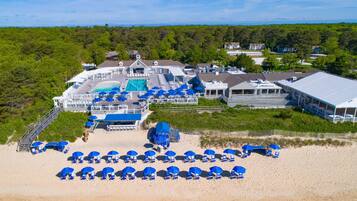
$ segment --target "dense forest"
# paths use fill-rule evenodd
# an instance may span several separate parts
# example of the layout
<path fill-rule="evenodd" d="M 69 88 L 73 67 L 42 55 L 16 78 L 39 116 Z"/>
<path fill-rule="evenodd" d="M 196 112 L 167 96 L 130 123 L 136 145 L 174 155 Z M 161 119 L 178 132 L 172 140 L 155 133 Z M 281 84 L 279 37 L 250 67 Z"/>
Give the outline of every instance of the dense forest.
<path fill-rule="evenodd" d="M 254 66 L 248 58 L 244 57 L 230 58 L 222 48 L 224 42 L 239 41 L 243 48 L 247 48 L 250 43 L 265 43 L 267 48 L 263 53 L 267 58 L 263 65 L 264 70 L 287 70 L 294 69 L 299 60 L 308 60 L 313 46 L 321 46 L 324 53 L 328 54 L 328 57 L 322 57 L 312 62 L 312 67 L 348 77 L 356 78 L 357 37 L 357 24 L 318 24 L 314 25 L 282 25 L 260 26 L 179 26 L 157 27 L 67 27 L 45 28 L 0 28 L 0 143 L 17 140 L 29 125 L 35 121 L 52 107 L 52 98 L 62 93 L 66 86 L 64 82 L 82 70 L 81 62 L 92 62 L 98 64 L 105 60 L 105 51 L 116 50 L 119 54 L 120 59 L 128 59 L 128 50 L 138 50 L 144 59 L 170 59 L 179 60 L 184 63 L 193 64 L 204 62 L 218 63 L 222 65 L 233 65 L 246 67 L 250 72 L 261 71 L 260 67 Z M 279 47 L 295 47 L 297 52 L 284 55 L 280 61 L 269 51 L 274 51 Z"/>

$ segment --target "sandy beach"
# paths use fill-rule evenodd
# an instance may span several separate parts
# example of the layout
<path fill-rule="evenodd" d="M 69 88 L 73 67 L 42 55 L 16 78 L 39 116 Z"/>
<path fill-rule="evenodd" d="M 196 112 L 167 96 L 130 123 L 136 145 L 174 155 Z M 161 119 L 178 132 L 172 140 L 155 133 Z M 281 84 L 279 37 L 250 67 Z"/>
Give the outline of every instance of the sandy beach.
<path fill-rule="evenodd" d="M 94 149 L 104 154 L 111 150 L 118 150 L 122 155 L 132 148 L 142 154 L 148 149 L 143 146 L 147 143 L 146 136 L 146 131 L 116 132 L 108 133 L 102 130 L 97 130 L 90 137 L 88 143 L 78 140 L 70 145 L 70 152 L 66 154 L 50 150 L 42 154 L 16 153 L 16 145 L 0 145 L 0 157 L 2 161 L 0 168 L 0 200 L 32 201 L 51 200 L 84 200 L 88 201 L 95 200 L 109 201 L 114 200 L 141 200 L 152 201 L 168 200 L 172 201 L 179 200 L 264 200 L 344 200 L 348 201 L 357 200 L 357 145 L 336 148 L 332 147 L 321 147 L 313 146 L 300 148 L 282 149 L 280 159 L 275 159 L 255 154 L 245 159 L 238 158 L 232 163 L 226 162 L 204 163 L 197 161 L 192 164 L 187 164 L 177 160 L 174 164 L 182 171 L 192 166 L 197 166 L 205 170 L 214 165 L 218 165 L 229 171 L 236 165 L 242 165 L 248 169 L 244 180 L 231 180 L 226 177 L 216 181 L 202 178 L 198 181 L 187 180 L 181 177 L 177 180 L 165 180 L 159 176 L 155 181 L 144 181 L 139 178 L 132 181 L 121 181 L 118 177 L 113 181 L 104 181 L 97 178 L 93 181 L 82 181 L 77 177 L 72 181 L 61 181 L 56 175 L 63 167 L 70 166 L 77 172 L 83 167 L 89 165 L 86 161 L 82 164 L 73 164 L 67 159 L 73 151 L 81 151 L 87 154 Z M 192 150 L 199 154 L 204 151 L 199 146 L 199 136 L 189 135 L 181 135 L 181 142 L 172 144 L 171 149 L 181 155 L 188 150 Z M 131 166 L 141 171 L 145 166 L 152 166 L 158 170 L 164 170 L 171 165 L 158 161 L 152 164 L 144 164 L 141 160 Z M 121 161 L 116 164 L 107 164 L 103 161 L 99 164 L 90 165 L 98 171 L 107 166 L 113 167 L 116 171 L 121 170 L 128 165 Z M 221 153 L 223 149 L 214 149 Z"/>

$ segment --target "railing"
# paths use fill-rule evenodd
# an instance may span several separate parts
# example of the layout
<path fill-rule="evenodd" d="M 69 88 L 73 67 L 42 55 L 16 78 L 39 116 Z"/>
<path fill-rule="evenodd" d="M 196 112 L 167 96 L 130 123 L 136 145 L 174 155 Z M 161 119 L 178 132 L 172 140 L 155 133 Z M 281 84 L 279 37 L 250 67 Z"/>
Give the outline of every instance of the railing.
<path fill-rule="evenodd" d="M 58 107 L 54 107 L 45 115 L 34 125 L 29 128 L 25 133 L 22 138 L 18 141 L 18 144 L 17 151 L 29 151 L 32 143 L 40 133 L 52 123 L 54 119 L 56 119 L 58 115 L 62 110 Z"/>

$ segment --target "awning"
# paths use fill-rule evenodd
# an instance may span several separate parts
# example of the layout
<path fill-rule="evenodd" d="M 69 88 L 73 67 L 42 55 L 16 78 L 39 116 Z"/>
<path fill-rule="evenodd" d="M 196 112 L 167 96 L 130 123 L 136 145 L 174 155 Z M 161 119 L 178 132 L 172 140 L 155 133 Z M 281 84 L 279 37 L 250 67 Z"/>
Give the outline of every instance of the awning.
<path fill-rule="evenodd" d="M 104 120 L 105 121 L 134 121 L 141 120 L 141 114 L 107 114 Z"/>

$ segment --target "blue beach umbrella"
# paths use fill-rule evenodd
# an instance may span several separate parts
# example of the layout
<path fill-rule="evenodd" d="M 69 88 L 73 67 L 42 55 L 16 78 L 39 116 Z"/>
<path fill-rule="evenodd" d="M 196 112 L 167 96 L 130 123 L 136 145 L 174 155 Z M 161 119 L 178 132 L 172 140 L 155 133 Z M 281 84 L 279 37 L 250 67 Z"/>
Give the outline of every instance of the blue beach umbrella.
<path fill-rule="evenodd" d="M 65 177 L 69 175 L 72 175 L 74 171 L 74 169 L 70 167 L 66 167 L 62 169 L 60 173 L 61 178 L 62 177 Z"/>
<path fill-rule="evenodd" d="M 119 98 L 118 96 L 118 101 L 123 102 L 124 102 L 128 99 L 124 96 L 120 96 Z"/>
<path fill-rule="evenodd" d="M 202 170 L 200 168 L 196 167 L 191 167 L 189 168 L 189 172 L 192 176 L 192 174 L 196 175 L 200 175 L 202 172 Z"/>
<path fill-rule="evenodd" d="M 88 120 L 92 121 L 97 119 L 97 116 L 93 115 L 92 115 L 88 117 Z"/>
<path fill-rule="evenodd" d="M 106 95 L 106 92 L 102 91 L 98 93 L 100 94 L 99 95 L 103 96 Z"/>
<path fill-rule="evenodd" d="M 228 154 L 234 155 L 236 152 L 236 151 L 228 148 L 224 150 L 223 153 Z"/>
<path fill-rule="evenodd" d="M 144 156 L 151 157 L 152 157 L 156 155 L 155 151 L 151 150 L 146 151 L 144 154 L 146 155 Z"/>
<path fill-rule="evenodd" d="M 178 167 L 174 166 L 171 166 L 167 168 L 167 172 L 172 175 L 176 175 L 179 174 L 180 171 Z"/>
<path fill-rule="evenodd" d="M 88 121 L 85 123 L 85 127 L 89 128 L 90 127 L 94 125 L 94 122 Z"/>
<path fill-rule="evenodd" d="M 176 156 L 176 153 L 173 151 L 170 150 L 166 152 L 165 155 L 169 157 L 173 157 Z"/>
<path fill-rule="evenodd" d="M 168 91 L 168 95 L 171 96 L 176 95 L 176 91 L 172 89 L 171 89 L 169 90 Z"/>
<path fill-rule="evenodd" d="M 176 95 L 180 96 L 184 96 L 185 94 L 185 93 L 181 91 L 177 91 L 176 94 Z"/>
<path fill-rule="evenodd" d="M 190 151 L 185 152 L 184 155 L 188 157 L 192 157 L 196 155 L 196 153 L 190 150 Z"/>
<path fill-rule="evenodd" d="M 128 174 L 132 174 L 135 173 L 136 170 L 134 170 L 136 169 L 130 166 L 125 167 L 122 171 L 122 175 L 124 175 L 124 176 Z"/>
<path fill-rule="evenodd" d="M 115 100 L 111 97 L 109 97 L 105 99 L 107 100 L 105 101 L 109 102 L 113 102 Z"/>
<path fill-rule="evenodd" d="M 157 86 L 156 86 L 155 86 L 151 89 L 153 90 L 157 90 L 161 88 Z"/>
<path fill-rule="evenodd" d="M 59 143 L 58 141 L 58 146 L 63 147 L 67 146 L 69 143 L 66 141 L 60 141 Z"/>
<path fill-rule="evenodd" d="M 222 168 L 217 166 L 214 166 L 210 168 L 210 172 L 214 173 L 215 174 L 220 174 L 224 171 L 223 170 Z"/>
<path fill-rule="evenodd" d="M 77 159 L 85 154 L 81 153 L 83 152 L 77 151 L 72 153 L 72 157 L 75 159 Z"/>
<path fill-rule="evenodd" d="M 127 152 L 127 155 L 130 156 L 137 156 L 138 154 L 135 150 L 131 150 Z"/>
<path fill-rule="evenodd" d="M 91 167 L 87 166 L 89 167 L 84 167 L 81 171 L 82 175 L 84 175 L 90 173 L 94 171 L 94 169 L 95 168 Z"/>
<path fill-rule="evenodd" d="M 114 95 L 118 93 L 117 91 L 110 91 L 109 93 L 110 95 Z"/>
<path fill-rule="evenodd" d="M 241 166 L 235 166 L 233 169 L 233 171 L 239 174 L 244 174 L 246 172 L 246 168 L 245 168 Z"/>
<path fill-rule="evenodd" d="M 188 85 L 186 84 L 184 84 L 179 87 L 182 89 L 188 89 Z"/>
<path fill-rule="evenodd" d="M 102 99 L 98 97 L 99 98 L 96 98 L 92 101 L 95 103 L 103 101 L 102 100 Z"/>
<path fill-rule="evenodd" d="M 42 143 L 44 142 L 37 141 L 33 143 L 32 143 L 31 147 L 38 147 L 44 144 Z"/>
<path fill-rule="evenodd" d="M 89 153 L 88 156 L 88 157 L 92 158 L 97 157 L 101 154 L 100 153 L 96 151 L 93 151 Z"/>
<path fill-rule="evenodd" d="M 113 173 L 114 173 L 114 168 L 110 167 L 105 167 L 104 169 L 103 167 L 102 173 L 103 175 L 107 175 Z"/>
<path fill-rule="evenodd" d="M 120 91 L 120 88 L 118 87 L 114 87 L 110 90 L 115 91 Z"/>
<path fill-rule="evenodd" d="M 215 155 L 215 151 L 211 149 L 206 149 L 204 152 L 205 155 Z"/>
<path fill-rule="evenodd" d="M 125 91 L 121 92 L 121 95 L 125 95 L 124 96 L 129 94 L 129 92 Z"/>
<path fill-rule="evenodd" d="M 271 144 L 270 143 L 269 148 L 277 150 L 280 150 L 282 148 L 277 144 Z"/>
<path fill-rule="evenodd" d="M 111 151 L 110 150 L 107 154 L 108 156 L 112 156 L 117 155 L 120 153 L 114 150 Z"/>
<path fill-rule="evenodd" d="M 144 176 L 150 176 L 156 172 L 156 169 L 152 167 L 146 167 L 143 171 Z"/>

